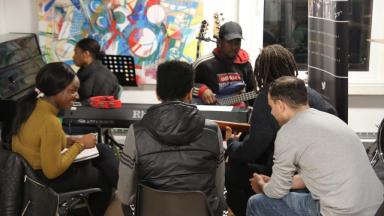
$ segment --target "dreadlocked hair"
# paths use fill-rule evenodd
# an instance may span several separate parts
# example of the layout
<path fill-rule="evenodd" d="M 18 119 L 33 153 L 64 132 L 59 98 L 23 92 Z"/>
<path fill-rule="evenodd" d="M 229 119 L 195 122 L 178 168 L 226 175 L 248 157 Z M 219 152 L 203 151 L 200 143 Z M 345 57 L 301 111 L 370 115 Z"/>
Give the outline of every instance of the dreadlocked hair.
<path fill-rule="evenodd" d="M 298 76 L 298 69 L 295 61 L 293 56 L 291 52 L 282 46 L 278 44 L 275 44 L 264 47 L 259 55 L 256 60 L 255 63 L 254 75 L 257 83 L 257 89 L 260 90 L 268 85 L 278 78 L 284 76 Z"/>

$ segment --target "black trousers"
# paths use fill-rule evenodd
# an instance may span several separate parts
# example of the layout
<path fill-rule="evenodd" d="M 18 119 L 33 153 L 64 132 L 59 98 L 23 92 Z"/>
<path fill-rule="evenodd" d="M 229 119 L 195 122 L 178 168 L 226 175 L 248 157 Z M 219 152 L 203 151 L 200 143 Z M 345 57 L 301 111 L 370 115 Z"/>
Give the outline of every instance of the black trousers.
<path fill-rule="evenodd" d="M 111 200 L 113 188 L 117 188 L 118 174 L 118 161 L 112 150 L 106 144 L 97 144 L 97 148 L 99 152 L 99 156 L 90 160 L 74 163 L 60 176 L 54 179 L 47 179 L 40 169 L 35 172 L 46 184 L 58 193 L 68 192 L 71 191 L 96 187 L 101 189 L 102 191 L 90 195 L 89 202 L 92 212 L 96 216 L 103 216 Z"/>
<path fill-rule="evenodd" d="M 233 162 L 226 165 L 225 176 L 225 186 L 227 191 L 226 198 L 227 204 L 236 216 L 245 216 L 246 214 L 247 200 L 248 202 L 249 197 L 255 194 L 252 189 L 250 185 L 249 179 L 251 178 L 252 174 L 249 170 L 246 164 L 237 163 Z"/>

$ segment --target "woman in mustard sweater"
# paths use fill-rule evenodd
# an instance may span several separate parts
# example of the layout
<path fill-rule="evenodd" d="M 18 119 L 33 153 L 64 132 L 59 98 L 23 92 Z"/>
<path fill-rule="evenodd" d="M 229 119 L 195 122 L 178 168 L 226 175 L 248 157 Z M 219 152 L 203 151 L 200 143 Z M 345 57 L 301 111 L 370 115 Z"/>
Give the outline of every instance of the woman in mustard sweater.
<path fill-rule="evenodd" d="M 62 128 L 61 123 L 57 116 L 59 109 L 69 109 L 77 98 L 78 99 L 78 90 L 80 86 L 80 82 L 75 73 L 68 65 L 60 62 L 46 64 L 39 72 L 36 78 L 36 87 L 35 91 L 30 93 L 24 101 L 17 107 L 16 114 L 12 127 L 12 150 L 23 156 L 33 168 L 38 176 L 49 186 L 59 193 L 93 187 L 101 188 L 102 192 L 94 193 L 89 199 L 91 208 L 94 215 L 103 215 L 108 206 L 112 193 L 112 189 L 116 188 L 118 171 L 118 162 L 112 151 L 103 144 L 96 144 L 99 151 L 99 156 L 91 160 L 76 163 L 72 163 L 76 157 L 83 149 L 95 147 L 96 143 L 95 135 L 89 134 L 83 136 L 83 137 L 76 139 L 67 138 Z M 62 153 L 63 148 L 68 148 L 68 151 Z"/>

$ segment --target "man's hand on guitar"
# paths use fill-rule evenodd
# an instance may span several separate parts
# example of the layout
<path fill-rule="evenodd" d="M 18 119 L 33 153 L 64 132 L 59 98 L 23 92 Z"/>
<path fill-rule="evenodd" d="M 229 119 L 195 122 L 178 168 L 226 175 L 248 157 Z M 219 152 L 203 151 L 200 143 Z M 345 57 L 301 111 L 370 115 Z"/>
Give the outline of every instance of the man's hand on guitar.
<path fill-rule="evenodd" d="M 241 132 L 235 133 L 233 133 L 232 128 L 228 126 L 226 126 L 225 129 L 225 141 L 229 140 L 227 139 L 239 140 L 240 137 L 242 133 Z"/>
<path fill-rule="evenodd" d="M 215 95 L 212 91 L 211 89 L 207 88 L 203 93 L 201 96 L 201 100 L 206 104 L 216 104 L 217 100 L 216 96 Z"/>

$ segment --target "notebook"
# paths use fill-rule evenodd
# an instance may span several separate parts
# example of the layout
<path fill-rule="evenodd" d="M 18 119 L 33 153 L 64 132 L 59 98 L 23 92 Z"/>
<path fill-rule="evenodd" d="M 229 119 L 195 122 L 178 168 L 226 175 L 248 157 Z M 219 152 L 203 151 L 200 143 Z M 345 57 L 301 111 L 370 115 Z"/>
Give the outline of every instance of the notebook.
<path fill-rule="evenodd" d="M 74 162 L 78 162 L 86 160 L 100 156 L 98 150 L 95 145 L 95 147 L 87 149 L 85 149 L 77 155 L 74 161 Z M 63 154 L 65 152 L 69 150 L 66 148 L 64 149 L 63 149 L 61 153 Z"/>

